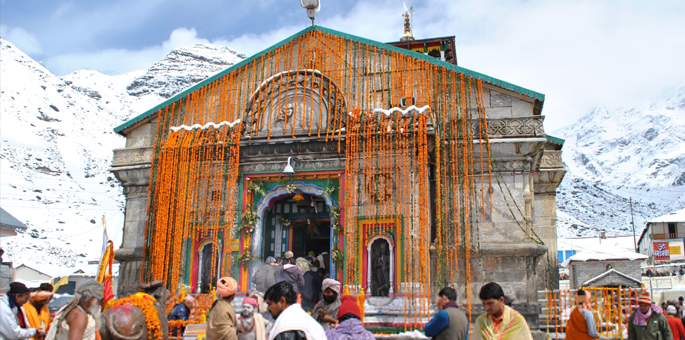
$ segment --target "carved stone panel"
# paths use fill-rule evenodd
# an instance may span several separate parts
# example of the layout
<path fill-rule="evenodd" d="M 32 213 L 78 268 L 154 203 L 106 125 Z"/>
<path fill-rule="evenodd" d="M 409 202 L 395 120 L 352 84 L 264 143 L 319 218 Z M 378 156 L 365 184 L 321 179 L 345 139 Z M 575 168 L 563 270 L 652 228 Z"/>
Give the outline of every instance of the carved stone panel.
<path fill-rule="evenodd" d="M 154 152 L 153 147 L 144 147 L 140 148 L 135 148 L 115 149 L 112 164 L 113 167 L 117 166 L 134 165 L 142 164 L 147 163 L 151 163 Z"/>
<path fill-rule="evenodd" d="M 558 150 L 544 150 L 540 163 L 540 169 L 554 169 L 563 168 L 562 157 L 562 151 Z"/>
<path fill-rule="evenodd" d="M 246 126 L 245 134 L 255 137 L 298 135 L 324 135 L 330 127 L 334 128 L 342 122 L 340 118 L 345 111 L 344 98 L 335 85 L 329 78 L 314 70 L 301 70 L 297 71 L 286 71 L 275 75 L 262 83 L 249 102 L 244 119 Z"/>
<path fill-rule="evenodd" d="M 544 135 L 543 121 L 544 117 L 542 116 L 533 116 L 531 117 L 505 118 L 497 119 L 487 119 L 487 131 L 490 138 L 515 137 L 523 137 L 540 136 Z M 480 136 L 479 131 L 486 129 L 481 119 L 475 119 L 471 121 L 474 137 L 477 138 Z"/>

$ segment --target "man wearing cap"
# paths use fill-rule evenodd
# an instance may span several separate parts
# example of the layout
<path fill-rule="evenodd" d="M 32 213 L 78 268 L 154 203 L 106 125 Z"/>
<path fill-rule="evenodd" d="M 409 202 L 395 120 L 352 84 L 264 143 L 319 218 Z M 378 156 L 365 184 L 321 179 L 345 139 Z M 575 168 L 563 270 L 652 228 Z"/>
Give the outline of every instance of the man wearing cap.
<path fill-rule="evenodd" d="M 340 296 L 341 283 L 333 279 L 328 278 L 322 282 L 323 299 L 316 304 L 312 312 L 312 316 L 320 323 L 324 330 L 328 330 L 332 328 L 332 325 L 338 322 L 337 317 L 339 309 L 341 305 Z"/>
<path fill-rule="evenodd" d="M 373 334 L 364 328 L 361 322 L 361 311 L 356 301 L 355 297 L 348 295 L 343 295 L 341 298 L 341 305 L 338 312 L 337 317 L 339 321 L 339 325 L 335 328 L 326 331 L 326 337 L 330 340 L 374 340 L 375 338 Z"/>
<path fill-rule="evenodd" d="M 50 328 L 51 324 L 50 312 L 47 306 L 53 295 L 53 286 L 49 283 L 43 283 L 30 294 L 29 303 L 24 304 L 23 308 L 30 326 L 32 328 L 40 329 L 44 332 Z M 31 340 L 38 340 L 41 338 L 34 336 Z"/>
<path fill-rule="evenodd" d="M 297 295 L 291 283 L 284 281 L 277 283 L 268 289 L 265 294 L 265 298 L 267 302 L 269 311 L 275 319 L 273 328 L 268 338 L 270 340 L 326 340 L 325 332 L 319 323 L 306 313 L 297 302 Z"/>
<path fill-rule="evenodd" d="M 437 303 L 439 311 L 424 328 L 425 335 L 431 337 L 435 340 L 464 340 L 467 336 L 469 325 L 468 320 L 464 312 L 459 309 L 456 302 L 457 296 L 456 290 L 450 287 L 444 287 L 438 294 L 438 299 Z"/>
<path fill-rule="evenodd" d="M 241 316 L 238 320 L 237 326 L 238 336 L 238 340 L 265 340 L 267 334 L 271 327 L 271 323 L 264 319 L 261 314 L 257 313 L 258 301 L 251 297 L 245 297 L 243 301 Z"/>
<path fill-rule="evenodd" d="M 264 292 L 271 286 L 276 283 L 280 275 L 281 268 L 276 264 L 276 259 L 270 256 L 266 258 L 266 263 L 261 266 L 255 273 L 253 276 L 252 281 L 255 285 L 256 289 L 260 292 Z"/>
<path fill-rule="evenodd" d="M 673 339 L 671 330 L 661 308 L 653 304 L 649 292 L 643 292 L 638 299 L 639 308 L 634 311 L 630 316 L 628 322 L 628 340 L 668 340 Z"/>
<path fill-rule="evenodd" d="M 72 299 L 57 312 L 52 325 L 46 337 L 49 340 L 60 340 L 75 339 L 94 340 L 99 336 L 98 327 L 98 323 L 100 316 L 100 310 L 104 292 L 104 286 L 95 280 L 88 280 L 78 286 Z"/>
<path fill-rule="evenodd" d="M 44 334 L 40 329 L 30 328 L 21 307 L 29 300 L 30 291 L 24 284 L 17 282 L 11 282 L 10 289 L 5 295 L 0 298 L 0 340 L 6 340 L 22 339 L 37 336 L 43 338 Z"/>
<path fill-rule="evenodd" d="M 191 311 L 194 305 L 194 298 L 190 295 L 186 295 L 182 302 L 175 305 L 170 313 L 167 317 L 168 321 L 176 320 L 180 320 L 187 321 L 189 317 Z M 184 333 L 185 327 L 174 327 L 171 331 L 172 336 L 176 336 Z"/>
<path fill-rule="evenodd" d="M 600 338 L 596 327 L 591 309 L 590 298 L 590 294 L 582 289 L 576 290 L 575 300 L 577 305 L 572 311 L 566 326 L 566 339 L 591 340 L 596 340 Z"/>
<path fill-rule="evenodd" d="M 667 321 L 671 330 L 673 336 L 673 340 L 685 340 L 685 328 L 682 323 L 680 319 L 676 317 L 678 311 L 675 305 L 667 305 Z"/>
<path fill-rule="evenodd" d="M 207 339 L 216 340 L 237 340 L 236 319 L 236 313 L 231 303 L 234 299 L 237 288 L 237 281 L 231 277 L 222 277 L 217 282 L 217 291 L 219 298 L 211 310 L 207 323 L 207 329 L 206 333 Z"/>

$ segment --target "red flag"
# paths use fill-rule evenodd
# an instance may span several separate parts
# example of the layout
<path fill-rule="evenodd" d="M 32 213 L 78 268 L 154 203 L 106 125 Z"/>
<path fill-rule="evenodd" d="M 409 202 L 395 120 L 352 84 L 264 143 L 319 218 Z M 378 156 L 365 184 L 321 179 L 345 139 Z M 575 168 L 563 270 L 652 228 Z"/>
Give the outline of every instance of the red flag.
<path fill-rule="evenodd" d="M 112 282 L 112 271 L 114 252 L 113 247 L 113 243 L 110 239 L 107 243 L 106 249 L 100 262 L 97 279 L 99 283 L 103 284 L 104 288 L 104 297 L 102 302 L 103 310 L 107 308 L 110 303 L 114 300 L 114 296 Z"/>

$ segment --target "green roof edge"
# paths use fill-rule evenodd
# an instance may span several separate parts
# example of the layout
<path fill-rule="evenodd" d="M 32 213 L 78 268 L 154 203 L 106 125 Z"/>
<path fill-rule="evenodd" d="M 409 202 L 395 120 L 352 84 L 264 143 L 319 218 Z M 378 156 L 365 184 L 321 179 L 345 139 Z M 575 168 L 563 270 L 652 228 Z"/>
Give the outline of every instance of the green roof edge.
<path fill-rule="evenodd" d="M 378 47 L 386 50 L 404 54 L 459 73 L 479 79 L 486 83 L 544 102 L 545 95 L 474 71 L 416 52 L 350 34 L 319 26 L 310 26 L 271 46 L 237 63 L 194 85 L 120 125 L 114 128 L 114 132 L 122 134 L 123 130 L 147 118 L 167 106 L 186 97 L 189 94 L 235 70 L 251 62 L 261 56 L 287 44 L 309 32 L 317 30 L 327 34 Z"/>
<path fill-rule="evenodd" d="M 559 144 L 562 146 L 564 145 L 565 141 L 565 139 L 560 138 L 552 136 L 548 134 L 546 137 L 548 142 L 551 142 L 555 144 Z"/>

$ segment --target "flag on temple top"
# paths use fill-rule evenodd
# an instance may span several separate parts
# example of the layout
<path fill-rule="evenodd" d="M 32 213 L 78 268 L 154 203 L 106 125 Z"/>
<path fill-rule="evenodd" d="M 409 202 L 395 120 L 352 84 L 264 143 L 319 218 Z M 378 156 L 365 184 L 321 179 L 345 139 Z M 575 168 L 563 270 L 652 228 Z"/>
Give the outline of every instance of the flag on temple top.
<path fill-rule="evenodd" d="M 97 281 L 104 286 L 104 297 L 102 303 L 104 310 L 110 302 L 114 300 L 114 297 L 112 283 L 112 270 L 114 253 L 113 246 L 113 242 L 109 240 L 101 260 L 100 263 L 97 276 Z"/>

